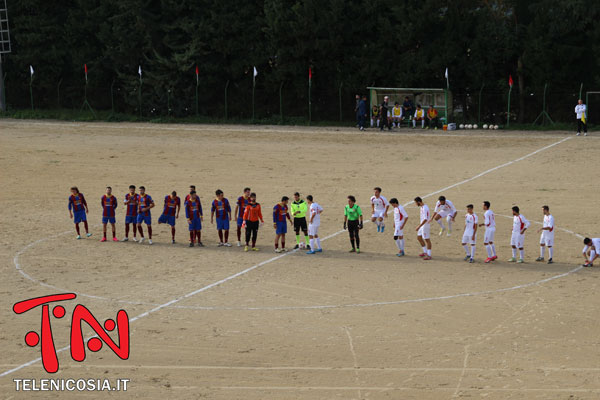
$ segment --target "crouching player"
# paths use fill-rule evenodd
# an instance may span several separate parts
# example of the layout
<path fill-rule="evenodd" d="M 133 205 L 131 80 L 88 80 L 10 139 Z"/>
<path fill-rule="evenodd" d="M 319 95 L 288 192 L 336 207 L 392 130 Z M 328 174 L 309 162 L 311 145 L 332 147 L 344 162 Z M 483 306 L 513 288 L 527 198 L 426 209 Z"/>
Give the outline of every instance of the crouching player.
<path fill-rule="evenodd" d="M 197 195 L 195 190 L 191 190 L 189 198 L 185 202 L 185 206 L 186 216 L 189 227 L 190 239 L 190 243 L 189 247 L 193 247 L 196 239 L 199 247 L 204 247 L 201 241 L 201 237 L 202 221 L 203 217 L 202 208 L 199 197 Z"/>
<path fill-rule="evenodd" d="M 72 218 L 74 222 L 77 234 L 77 239 L 81 239 L 79 224 L 81 222 L 83 222 L 87 237 L 90 237 L 92 235 L 89 231 L 86 214 L 88 213 L 88 208 L 87 203 L 83 194 L 79 192 L 78 188 L 74 186 L 75 187 L 71 187 L 71 195 L 68 200 L 68 206 L 70 218 Z"/>
<path fill-rule="evenodd" d="M 585 263 L 581 266 L 586 267 L 592 267 L 595 260 L 599 257 L 600 247 L 600 238 L 584 238 L 584 244 L 585 246 L 583 250 L 583 255 L 585 259 Z"/>
<path fill-rule="evenodd" d="M 164 207 L 162 215 L 158 218 L 158 224 L 166 223 L 171 226 L 172 240 L 172 244 L 175 244 L 175 226 L 176 220 L 179 216 L 180 208 L 180 199 L 177 195 L 176 191 L 174 191 L 169 195 L 165 196 L 164 203 Z"/>
<path fill-rule="evenodd" d="M 231 247 L 231 244 L 228 242 L 231 216 L 231 208 L 228 199 L 224 198 L 224 194 L 222 190 L 218 189 L 215 193 L 216 197 L 212 202 L 211 211 L 211 224 L 213 224 L 214 218 L 216 216 L 217 227 L 219 239 L 220 240 L 218 246 L 222 246 Z"/>
<path fill-rule="evenodd" d="M 288 211 L 288 206 L 287 206 L 289 199 L 287 196 L 283 196 L 280 203 L 276 204 L 273 209 L 273 226 L 276 231 L 275 242 L 275 252 L 278 253 L 287 251 L 285 247 L 285 235 L 287 232 L 287 220 L 291 221 L 290 215 Z M 279 248 L 279 241 L 281 238 L 281 248 Z"/>
<path fill-rule="evenodd" d="M 345 207 L 344 212 L 344 221 L 343 228 L 348 230 L 350 240 L 352 247 L 350 252 L 360 253 L 360 241 L 359 232 L 363 225 L 363 215 L 360 206 L 356 204 L 356 197 L 351 195 L 348 198 L 348 203 Z"/>
<path fill-rule="evenodd" d="M 466 208 L 467 208 L 467 212 L 465 216 L 465 224 L 462 241 L 462 245 L 465 250 L 466 255 L 464 260 L 473 263 L 476 247 L 476 240 L 478 224 L 478 219 L 477 215 L 473 211 L 473 205 L 469 204 Z"/>
<path fill-rule="evenodd" d="M 389 201 L 393 208 L 394 216 L 394 240 L 398 248 L 397 256 L 400 257 L 405 255 L 404 246 L 403 230 L 406 223 L 407 223 L 408 215 L 403 206 L 399 204 L 398 200 L 395 198 L 393 198 Z"/>

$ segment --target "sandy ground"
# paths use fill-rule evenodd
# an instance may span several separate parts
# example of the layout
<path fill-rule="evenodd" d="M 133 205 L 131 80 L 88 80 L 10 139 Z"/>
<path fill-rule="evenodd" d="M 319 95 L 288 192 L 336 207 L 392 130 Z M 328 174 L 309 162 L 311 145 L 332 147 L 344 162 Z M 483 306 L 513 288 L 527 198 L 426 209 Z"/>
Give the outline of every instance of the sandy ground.
<path fill-rule="evenodd" d="M 106 347 L 77 364 L 66 351 L 59 353 L 60 371 L 49 376 L 38 362 L 0 377 L 0 398 L 20 398 L 261 399 L 596 399 L 600 397 L 600 349 L 598 335 L 598 270 L 577 268 L 581 261 L 582 235 L 599 237 L 596 214 L 600 188 L 592 179 L 597 173 L 598 137 L 574 138 L 570 132 L 427 132 L 404 130 L 390 134 L 328 128 L 211 126 L 33 122 L 0 120 L 1 232 L 0 337 L 2 374 L 39 357 L 39 348 L 26 347 L 23 338 L 28 330 L 39 330 L 40 311 L 17 315 L 12 312 L 14 302 L 36 296 L 72 291 L 101 320 L 114 317 L 121 307 L 131 316 L 131 358 L 123 362 Z M 323 254 L 310 256 L 297 252 L 275 259 L 272 244 L 274 233 L 269 222 L 259 232 L 260 253 L 245 253 L 239 248 L 217 248 L 216 229 L 204 220 L 204 248 L 188 248 L 185 219 L 178 219 L 177 244 L 171 245 L 168 227 L 155 225 L 155 244 L 101 243 L 99 199 L 109 184 L 121 201 L 129 184 L 144 185 L 158 204 L 152 216 L 156 224 L 164 195 L 175 189 L 184 197 L 190 184 L 196 184 L 206 209 L 217 187 L 233 202 L 245 185 L 253 187 L 270 222 L 270 210 L 282 195 L 312 194 L 325 210 L 322 219 Z M 421 261 L 415 233 L 419 211 L 412 205 L 408 206 L 407 257 L 397 259 L 390 221 L 385 234 L 379 234 L 371 223 L 361 232 L 363 254 L 350 254 L 347 233 L 341 232 L 345 197 L 353 193 L 367 215 L 373 186 L 404 204 L 421 194 L 432 209 L 439 194 L 444 193 L 460 210 L 452 237 L 433 236 L 433 261 Z M 500 259 L 492 265 L 484 265 L 485 251 L 480 233 L 475 264 L 464 263 L 460 241 L 465 204 L 474 203 L 480 216 L 482 200 L 489 200 L 498 216 L 497 242 Z M 46 378 L 130 378 L 128 392 L 41 393 L 16 392 L 13 379 Z M 93 238 L 77 241 L 66 209 L 69 186 L 77 184 L 89 201 Z M 534 224 L 526 236 L 526 264 L 509 264 L 510 208 L 516 203 Z M 557 222 L 555 265 L 537 263 L 541 206 L 548 203 Z M 57 349 L 68 345 L 69 320 L 52 319 Z M 124 209 L 117 209 L 117 237 L 124 236 Z M 68 316 L 76 303 L 65 303 Z"/>

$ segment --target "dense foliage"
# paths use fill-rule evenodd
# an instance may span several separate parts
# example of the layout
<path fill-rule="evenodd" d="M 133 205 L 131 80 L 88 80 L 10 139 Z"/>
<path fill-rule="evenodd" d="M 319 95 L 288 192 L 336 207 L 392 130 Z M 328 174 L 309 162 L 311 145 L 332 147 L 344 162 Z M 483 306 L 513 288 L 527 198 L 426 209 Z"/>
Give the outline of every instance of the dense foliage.
<path fill-rule="evenodd" d="M 486 110 L 505 111 L 508 75 L 514 76 L 513 103 L 521 120 L 531 120 L 540 112 L 543 84 L 549 83 L 550 105 L 558 110 L 568 106 L 564 116 L 569 119 L 582 81 L 586 90 L 600 89 L 600 24 L 593 24 L 600 18 L 600 3 L 587 0 L 393 0 L 217 0 L 8 0 L 13 52 L 4 58 L 8 105 L 14 108 L 29 106 L 29 64 L 35 68 L 33 87 L 36 107 L 79 107 L 83 100 L 83 63 L 89 66 L 88 98 L 95 108 L 110 109 L 112 84 L 116 108 L 122 112 L 138 113 L 138 65 L 143 66 L 142 114 L 189 115 L 195 113 L 196 65 L 199 71 L 199 113 L 205 115 L 224 116 L 226 85 L 229 117 L 247 117 L 251 114 L 252 68 L 257 66 L 256 109 L 258 117 L 279 114 L 281 89 L 284 115 L 307 115 L 308 67 L 313 69 L 312 101 L 314 118 L 336 120 L 339 116 L 338 94 L 342 93 L 345 118 L 353 118 L 353 94 L 371 85 L 391 87 L 445 87 L 444 71 L 447 66 L 455 102 L 469 109 L 483 84 Z"/>

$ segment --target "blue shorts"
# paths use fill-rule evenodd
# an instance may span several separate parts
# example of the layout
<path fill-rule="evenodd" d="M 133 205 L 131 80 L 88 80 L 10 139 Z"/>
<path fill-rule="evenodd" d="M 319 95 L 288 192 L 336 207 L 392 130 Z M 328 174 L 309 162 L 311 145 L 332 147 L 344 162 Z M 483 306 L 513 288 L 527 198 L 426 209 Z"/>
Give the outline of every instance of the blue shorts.
<path fill-rule="evenodd" d="M 242 226 L 244 221 L 242 217 L 238 217 L 237 220 L 237 226 L 240 227 Z"/>
<path fill-rule="evenodd" d="M 217 226 L 217 230 L 229 230 L 230 228 L 230 226 L 229 219 L 223 219 L 219 218 L 216 220 Z"/>
<path fill-rule="evenodd" d="M 192 221 L 189 225 L 189 231 L 202 230 L 202 223 L 200 219 L 198 218 L 194 219 Z"/>
<path fill-rule="evenodd" d="M 137 215 L 135 216 L 126 216 L 125 219 L 125 223 L 128 224 L 133 223 L 133 224 L 137 223 Z"/>
<path fill-rule="evenodd" d="M 73 213 L 73 220 L 75 224 L 77 224 L 83 221 L 87 221 L 86 212 L 83 210 L 79 211 L 77 211 Z"/>
<path fill-rule="evenodd" d="M 137 223 L 139 224 L 144 223 L 147 225 L 151 225 L 151 216 L 143 216 L 142 214 L 138 214 L 137 219 Z"/>
<path fill-rule="evenodd" d="M 102 217 L 102 223 L 105 224 L 109 223 L 114 224 L 116 222 L 115 217 Z"/>
<path fill-rule="evenodd" d="M 176 222 L 175 216 L 171 216 L 163 214 L 159 217 L 158 222 L 159 223 L 165 223 L 170 225 L 171 226 L 175 226 L 175 222 Z"/>
<path fill-rule="evenodd" d="M 287 233 L 287 221 L 277 221 L 276 224 L 276 234 L 283 234 Z"/>

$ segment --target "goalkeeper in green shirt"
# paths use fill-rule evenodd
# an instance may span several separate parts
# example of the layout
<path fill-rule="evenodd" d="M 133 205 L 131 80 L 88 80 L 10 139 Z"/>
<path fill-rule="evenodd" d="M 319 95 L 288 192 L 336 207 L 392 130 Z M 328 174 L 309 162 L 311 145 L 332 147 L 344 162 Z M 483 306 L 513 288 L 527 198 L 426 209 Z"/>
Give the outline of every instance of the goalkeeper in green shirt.
<path fill-rule="evenodd" d="M 350 252 L 360 253 L 360 245 L 359 230 L 363 228 L 363 216 L 361 208 L 356 204 L 356 200 L 354 196 L 350 195 L 348 198 L 348 205 L 345 206 L 344 213 L 344 223 L 343 228 L 348 230 L 351 244 L 352 248 Z"/>
<path fill-rule="evenodd" d="M 306 202 L 300 198 L 300 195 L 297 191 L 294 195 L 294 200 L 291 204 L 291 214 L 293 218 L 293 223 L 296 236 L 296 246 L 293 248 L 298 249 L 300 246 L 300 229 L 304 233 L 306 249 L 311 250 L 309 243 L 308 230 L 306 218 L 306 214 L 308 210 L 308 206 Z"/>

